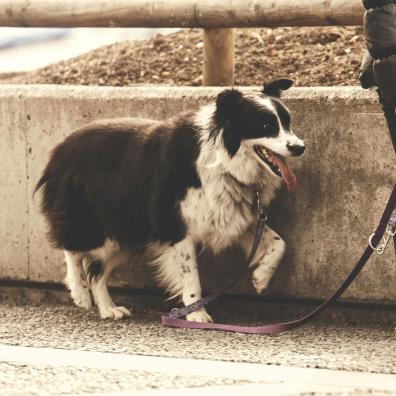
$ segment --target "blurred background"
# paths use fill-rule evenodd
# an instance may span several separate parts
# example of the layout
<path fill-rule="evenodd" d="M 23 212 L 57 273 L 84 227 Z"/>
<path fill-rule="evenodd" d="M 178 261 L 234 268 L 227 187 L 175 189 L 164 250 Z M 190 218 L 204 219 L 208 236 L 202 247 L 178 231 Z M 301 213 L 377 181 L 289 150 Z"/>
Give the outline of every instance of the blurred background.
<path fill-rule="evenodd" d="M 13 73 L 33 70 L 55 62 L 73 57 L 101 46 L 124 40 L 136 40 L 149 38 L 158 33 L 166 34 L 178 30 L 176 29 L 134 28 L 135 29 L 99 28 L 77 28 L 69 29 L 47 28 L 0 28 L 0 73 Z"/>

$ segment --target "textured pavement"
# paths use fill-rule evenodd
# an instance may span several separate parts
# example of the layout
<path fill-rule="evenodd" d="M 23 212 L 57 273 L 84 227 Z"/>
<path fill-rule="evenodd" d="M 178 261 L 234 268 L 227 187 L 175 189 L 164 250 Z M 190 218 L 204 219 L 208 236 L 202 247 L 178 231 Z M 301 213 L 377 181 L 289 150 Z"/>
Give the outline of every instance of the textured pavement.
<path fill-rule="evenodd" d="M 71 306 L 40 306 L 28 307 L 0 305 L 0 344 L 46 347 L 171 357 L 204 359 L 321 368 L 396 374 L 396 333 L 392 326 L 368 325 L 312 324 L 291 332 L 270 336 L 223 333 L 211 331 L 165 328 L 159 325 L 160 311 L 139 312 L 131 318 L 117 322 L 100 320 L 95 312 L 86 312 Z M 234 320 L 228 316 L 229 321 Z"/>
<path fill-rule="evenodd" d="M 237 380 L 226 378 L 217 378 L 201 376 L 184 376 L 133 370 L 100 369 L 80 367 L 54 367 L 50 365 L 18 363 L 12 362 L 0 363 L 0 396 L 27 396 L 83 394 L 123 391 L 123 390 L 134 391 L 149 389 L 181 389 L 203 387 L 208 387 L 249 383 L 249 381 Z"/>
<path fill-rule="evenodd" d="M 281 366 L 273 366 L 258 364 L 175 358 L 153 357 L 127 354 L 64 350 L 60 349 L 8 346 L 0 345 L 0 360 L 9 362 L 2 367 L 4 380 L 2 388 L 20 394 L 70 394 L 74 389 L 76 394 L 84 394 L 96 390 L 97 394 L 127 394 L 139 392 L 152 395 L 173 392 L 180 394 L 200 394 L 199 390 L 209 395 L 218 395 L 220 390 L 239 395 L 248 392 L 260 394 L 327 394 L 360 394 L 384 392 L 389 395 L 396 391 L 395 376 L 386 374 L 374 374 Z M 15 368 L 16 375 L 10 379 L 10 366 Z"/>
<path fill-rule="evenodd" d="M 160 309 L 137 309 L 132 318 L 114 322 L 99 319 L 96 311 L 86 312 L 71 305 L 41 303 L 34 305 L 16 305 L 3 302 L 0 306 L 0 396 L 104 394 L 115 396 L 119 394 L 163 394 L 168 389 L 173 395 L 188 394 L 200 388 L 205 395 L 225 393 L 229 395 L 249 392 L 260 394 L 289 395 L 312 394 L 318 395 L 331 394 L 363 395 L 368 394 L 396 394 L 396 375 L 394 389 L 378 389 L 377 376 L 384 374 L 396 374 L 396 333 L 391 323 L 379 324 L 362 323 L 348 324 L 334 320 L 319 321 L 292 332 L 271 336 L 249 335 L 196 330 L 166 328 L 159 325 Z M 93 366 L 77 360 L 78 364 L 66 363 L 60 358 L 54 362 L 39 359 L 42 351 L 54 351 L 50 347 L 75 353 L 104 352 L 110 357 L 148 357 L 169 367 L 151 370 L 151 363 L 141 367 L 138 362 L 134 365 L 123 368 L 103 365 L 99 358 Z M 172 363 L 161 363 L 164 358 L 186 359 L 186 366 L 192 362 L 213 362 L 217 364 L 244 364 L 237 375 L 227 368 L 218 372 L 208 369 L 197 372 L 181 371 Z M 287 367 L 306 370 L 316 380 L 310 384 L 296 382 L 294 373 L 294 380 L 281 378 Z M 216 319 L 223 321 L 256 324 L 257 316 L 217 312 Z M 323 382 L 321 371 L 341 370 L 352 377 L 342 384 Z M 280 370 L 279 371 L 250 377 L 246 373 L 254 367 Z M 1 352 L 2 348 L 15 348 L 15 354 L 2 359 Z M 31 348 L 33 358 L 17 351 L 23 347 Z M 362 387 L 362 380 L 369 376 Z"/>

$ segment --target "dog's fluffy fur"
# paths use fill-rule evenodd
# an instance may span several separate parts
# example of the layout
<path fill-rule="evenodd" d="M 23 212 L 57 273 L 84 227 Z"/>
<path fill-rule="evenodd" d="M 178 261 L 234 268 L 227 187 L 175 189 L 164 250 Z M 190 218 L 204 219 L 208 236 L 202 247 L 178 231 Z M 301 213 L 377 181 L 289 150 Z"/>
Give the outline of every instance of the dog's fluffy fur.
<path fill-rule="evenodd" d="M 128 258 L 128 252 L 140 249 L 158 269 L 158 278 L 172 296 L 181 296 L 184 304 L 188 304 L 202 298 L 195 251 L 197 244 L 210 248 L 216 253 L 235 243 L 239 243 L 248 255 L 251 246 L 255 221 L 255 190 L 261 190 L 261 203 L 268 206 L 283 178 L 291 185 L 294 179 L 283 157 L 302 154 L 305 144 L 290 130 L 290 114 L 279 98 L 280 91 L 290 87 L 292 81 L 284 79 L 272 82 L 256 95 L 244 95 L 236 89 L 227 89 L 220 93 L 215 101 L 194 112 L 185 113 L 165 122 L 133 118 L 96 121 L 75 131 L 54 149 L 36 189 L 43 189 L 42 211 L 49 223 L 49 237 L 55 247 L 64 250 L 67 267 L 66 283 L 76 304 L 87 309 L 91 307 L 91 291 L 102 318 L 118 319 L 131 313 L 125 308 L 115 306 L 107 290 L 107 283 L 113 269 Z M 262 244 L 256 256 L 252 280 L 258 293 L 266 288 L 282 257 L 285 247 L 283 240 L 267 226 Z M 212 321 L 203 308 L 187 316 L 189 320 Z"/>

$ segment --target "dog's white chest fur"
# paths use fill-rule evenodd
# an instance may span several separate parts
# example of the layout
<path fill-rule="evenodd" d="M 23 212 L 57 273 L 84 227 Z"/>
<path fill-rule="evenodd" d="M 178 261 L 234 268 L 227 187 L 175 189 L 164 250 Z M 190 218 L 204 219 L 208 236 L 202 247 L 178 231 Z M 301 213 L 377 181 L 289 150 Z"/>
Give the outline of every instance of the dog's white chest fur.
<path fill-rule="evenodd" d="M 206 246 L 210 247 L 214 252 L 218 252 L 233 244 L 240 235 L 244 233 L 254 220 L 254 216 L 252 211 L 254 191 L 250 188 L 241 189 L 241 186 L 227 176 L 224 176 L 206 183 L 203 187 L 196 189 L 189 189 L 185 198 L 181 203 L 181 212 L 187 226 L 187 232 L 194 240 L 202 242 Z"/>

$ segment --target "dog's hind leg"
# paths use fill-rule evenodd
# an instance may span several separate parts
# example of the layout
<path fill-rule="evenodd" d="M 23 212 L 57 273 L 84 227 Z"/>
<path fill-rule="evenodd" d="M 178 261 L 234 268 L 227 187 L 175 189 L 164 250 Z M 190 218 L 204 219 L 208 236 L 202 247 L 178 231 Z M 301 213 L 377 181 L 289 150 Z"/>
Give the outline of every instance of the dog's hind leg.
<path fill-rule="evenodd" d="M 119 319 L 125 316 L 130 316 L 131 312 L 126 308 L 122 306 L 116 306 L 113 301 L 108 291 L 107 284 L 113 270 L 121 264 L 125 259 L 126 255 L 121 252 L 114 252 L 109 255 L 105 253 L 104 257 L 97 258 L 95 257 L 87 258 L 84 264 L 86 271 L 89 284 L 96 304 L 98 306 L 100 317 L 103 319 Z"/>
<path fill-rule="evenodd" d="M 71 293 L 71 296 L 77 306 L 81 307 L 85 309 L 90 309 L 92 306 L 91 298 L 87 281 L 85 273 L 83 268 L 82 261 L 84 257 L 85 253 L 79 252 L 73 252 L 64 250 L 64 252 L 67 269 L 67 273 L 65 281 L 66 286 L 68 287 Z"/>
<path fill-rule="evenodd" d="M 277 233 L 267 226 L 266 225 L 264 232 L 263 238 L 260 244 L 259 248 L 251 265 L 253 267 L 252 280 L 253 285 L 258 293 L 262 292 L 267 288 L 270 281 L 277 269 L 285 252 L 285 243 Z M 251 230 L 245 234 L 241 240 L 241 245 L 247 257 L 249 255 L 254 239 L 254 231 Z"/>

